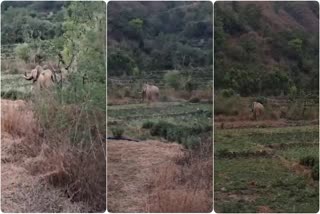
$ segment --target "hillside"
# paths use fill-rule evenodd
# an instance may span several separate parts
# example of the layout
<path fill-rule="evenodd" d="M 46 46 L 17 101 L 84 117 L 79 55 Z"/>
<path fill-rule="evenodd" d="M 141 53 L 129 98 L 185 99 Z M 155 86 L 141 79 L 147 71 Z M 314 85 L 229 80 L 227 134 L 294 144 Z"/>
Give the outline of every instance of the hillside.
<path fill-rule="evenodd" d="M 169 70 L 176 69 L 181 70 L 185 68 L 198 67 L 208 68 L 208 72 L 211 73 L 212 57 L 212 34 L 213 27 L 212 18 L 213 6 L 211 2 L 112 2 L 108 2 L 108 72 L 109 76 L 135 75 L 136 76 L 156 70 Z"/>
<path fill-rule="evenodd" d="M 310 92 L 318 91 L 319 74 L 319 47 L 318 41 L 319 33 L 319 4 L 315 1 L 311 2 L 216 2 L 214 7 L 215 21 L 214 25 L 215 45 L 215 89 L 229 88 L 243 95 L 274 95 L 287 94 L 296 88 L 299 91 Z"/>
<path fill-rule="evenodd" d="M 68 6 L 70 3 L 61 1 L 53 2 L 47 1 L 31 2 L 33 1 L 15 2 L 6 1 L 1 3 L 1 45 L 28 42 L 33 39 L 37 39 L 46 40 L 62 35 L 63 31 L 62 27 L 62 23 L 64 18 L 64 13 L 63 8 Z"/>

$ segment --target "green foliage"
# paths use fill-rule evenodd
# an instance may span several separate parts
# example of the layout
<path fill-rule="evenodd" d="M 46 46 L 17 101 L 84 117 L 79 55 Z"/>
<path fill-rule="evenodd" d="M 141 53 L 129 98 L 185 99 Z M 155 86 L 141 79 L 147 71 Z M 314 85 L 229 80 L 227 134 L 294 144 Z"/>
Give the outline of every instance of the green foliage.
<path fill-rule="evenodd" d="M 155 123 L 152 121 L 146 121 L 142 124 L 142 128 L 147 129 L 149 129 L 153 127 Z"/>
<path fill-rule="evenodd" d="M 153 136 L 159 136 L 169 141 L 175 141 L 179 143 L 184 145 L 186 148 L 191 149 L 195 149 L 200 143 L 201 142 L 199 136 L 200 134 L 205 133 L 212 131 L 212 127 L 211 125 L 205 126 L 207 125 L 199 125 L 192 127 L 177 126 L 169 122 L 163 121 L 162 120 L 156 123 L 154 123 L 149 121 L 144 123 L 142 128 L 149 128 L 150 130 L 150 134 Z"/>
<path fill-rule="evenodd" d="M 317 157 L 311 156 L 305 156 L 300 159 L 300 164 L 307 166 L 313 167 L 318 161 L 319 161 Z"/>
<path fill-rule="evenodd" d="M 310 156 L 305 156 L 301 158 L 300 159 L 300 164 L 307 166 L 311 168 L 311 175 L 314 180 L 319 180 L 319 158 L 315 156 L 312 156 L 308 155 Z"/>
<path fill-rule="evenodd" d="M 123 136 L 124 130 L 122 127 L 112 127 L 111 130 L 113 134 L 113 136 L 117 138 L 121 138 Z"/>
<path fill-rule="evenodd" d="M 215 85 L 216 89 L 222 89 L 228 87 L 234 90 L 244 96 L 253 95 L 275 96 L 288 94 L 290 86 L 294 85 L 298 88 L 310 91 L 318 89 L 319 76 L 318 63 L 319 53 L 318 46 L 318 33 L 314 34 L 314 29 L 304 24 L 307 19 L 317 19 L 311 14 L 308 18 L 305 12 L 311 8 L 312 3 L 296 2 L 269 2 L 270 7 L 263 7 L 258 4 L 246 4 L 230 2 L 228 3 L 217 2 L 215 5 L 215 69 Z M 268 17 L 262 17 L 262 11 L 269 14 L 280 10 L 284 10 L 303 27 L 298 29 L 294 26 L 290 27 L 281 27 L 278 29 L 268 23 Z M 274 19 L 282 19 L 280 15 L 276 15 Z M 316 11 L 313 7 L 312 11 Z"/>
<path fill-rule="evenodd" d="M 312 167 L 312 174 L 311 174 L 313 179 L 315 180 L 319 180 L 319 162 L 315 162 L 317 163 Z"/>
<path fill-rule="evenodd" d="M 213 33 L 212 22 L 212 4 L 207 2 L 201 2 L 191 7 L 191 2 L 162 2 L 157 6 L 148 3 L 136 2 L 130 5 L 118 4 L 115 2 L 110 2 L 108 6 L 108 38 L 111 44 L 108 49 L 108 73 L 114 76 L 120 76 L 127 73 L 133 75 L 132 71 L 136 68 L 142 73 L 145 71 L 151 71 L 181 69 L 191 66 L 198 67 L 207 67 L 211 65 L 213 56 L 212 49 L 212 38 Z M 124 65 L 118 63 L 114 56 L 118 53 L 125 56 L 126 60 Z"/>
<path fill-rule="evenodd" d="M 226 98 L 227 98 L 231 97 L 235 95 L 235 91 L 233 89 L 229 88 L 227 89 L 222 89 L 221 91 L 221 95 Z"/>
<path fill-rule="evenodd" d="M 60 36 L 62 32 L 61 25 L 63 19 L 57 19 L 56 17 L 62 10 L 62 6 L 69 3 L 61 2 L 45 2 L 44 5 L 46 6 L 36 5 L 41 2 L 27 2 L 26 4 L 21 2 L 16 4 L 8 1 L 7 2 L 3 2 L 1 12 L 2 13 L 1 18 L 1 32 L 2 44 L 11 44 L 29 42 L 34 39 L 44 40 L 51 39 L 55 37 Z"/>
<path fill-rule="evenodd" d="M 170 87 L 175 89 L 176 90 L 180 88 L 181 86 L 181 79 L 182 77 L 179 71 L 168 71 L 164 76 L 164 81 L 166 85 Z"/>
<path fill-rule="evenodd" d="M 256 98 L 256 102 L 258 102 L 264 105 L 267 105 L 267 98 L 263 96 L 260 96 Z"/>
<path fill-rule="evenodd" d="M 294 85 L 290 87 L 289 90 L 289 98 L 291 101 L 295 100 L 298 94 L 298 93 L 297 89 L 295 85 Z"/>
<path fill-rule="evenodd" d="M 185 82 L 184 85 L 184 89 L 191 93 L 192 91 L 197 89 L 198 86 L 196 82 L 192 80 L 191 76 L 189 76 Z"/>
<path fill-rule="evenodd" d="M 259 29 L 261 26 L 261 19 L 262 15 L 261 14 L 261 10 L 257 5 L 253 4 L 248 4 L 244 9 L 242 13 L 243 18 L 248 24 L 249 25 L 254 29 Z"/>
<path fill-rule="evenodd" d="M 138 73 L 138 68 L 137 68 L 135 63 L 131 57 L 126 54 L 122 52 L 118 52 L 114 53 L 108 54 L 108 69 L 110 69 L 108 73 L 109 75 L 114 76 L 128 75 L 132 75 L 133 72 Z"/>
<path fill-rule="evenodd" d="M 20 44 L 15 48 L 15 52 L 18 57 L 22 60 L 27 63 L 31 56 L 31 50 L 28 44 L 24 43 L 25 44 Z"/>
<path fill-rule="evenodd" d="M 183 143 L 186 147 L 188 149 L 196 149 L 200 144 L 201 143 L 201 139 L 197 136 L 188 136 L 190 137 L 183 138 L 182 143 L 183 141 Z"/>

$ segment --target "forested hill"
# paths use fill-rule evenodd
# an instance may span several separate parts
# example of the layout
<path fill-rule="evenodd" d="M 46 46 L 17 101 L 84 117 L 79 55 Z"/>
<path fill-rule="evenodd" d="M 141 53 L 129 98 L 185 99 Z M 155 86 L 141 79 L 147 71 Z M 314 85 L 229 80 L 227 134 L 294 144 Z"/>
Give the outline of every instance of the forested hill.
<path fill-rule="evenodd" d="M 114 76 L 129 75 L 137 75 L 148 71 L 177 69 L 180 70 L 184 68 L 207 68 L 212 74 L 213 43 L 213 4 L 210 2 L 175 2 L 171 1 L 145 2 L 116 2 L 110 1 L 107 8 L 108 22 L 108 75 Z"/>
<path fill-rule="evenodd" d="M 71 2 L 55 1 L 1 1 L 1 41 L 2 45 L 5 44 L 28 43 L 30 40 L 38 38 L 42 40 L 46 40 L 54 38 L 60 36 L 63 32 L 62 25 L 64 18 L 64 14 L 63 7 L 67 7 Z"/>
<path fill-rule="evenodd" d="M 286 94 L 293 91 L 314 92 L 318 93 L 319 73 L 319 46 L 318 42 L 319 38 L 319 3 L 315 1 L 305 2 L 289 2 L 268 1 L 264 2 L 216 2 L 214 8 L 215 24 L 214 22 L 215 36 L 215 89 L 227 88 L 232 89 L 242 95 L 275 95 Z"/>

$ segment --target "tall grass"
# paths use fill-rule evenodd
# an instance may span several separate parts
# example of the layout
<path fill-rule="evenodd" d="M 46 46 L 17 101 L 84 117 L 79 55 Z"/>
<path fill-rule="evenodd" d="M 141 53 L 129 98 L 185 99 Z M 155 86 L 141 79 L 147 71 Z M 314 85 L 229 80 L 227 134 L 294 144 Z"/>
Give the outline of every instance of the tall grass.
<path fill-rule="evenodd" d="M 43 140 L 49 147 L 48 151 L 41 162 L 44 165 L 51 165 L 51 167 L 45 167 L 45 169 L 33 169 L 33 171 L 44 170 L 45 178 L 52 185 L 64 187 L 68 195 L 72 201 L 84 201 L 91 205 L 91 211 L 100 212 L 106 210 L 106 145 L 105 138 L 106 134 L 105 97 L 105 92 L 100 85 L 93 84 L 80 87 L 79 82 L 73 82 L 69 87 L 50 91 L 41 91 L 36 93 L 32 100 L 33 106 L 34 116 L 43 132 Z"/>
<path fill-rule="evenodd" d="M 187 212 L 191 213 L 194 212 L 211 212 L 213 203 L 213 166 L 212 143 L 210 138 L 203 140 L 200 147 L 196 150 L 189 151 L 183 155 L 176 158 L 175 163 L 171 163 L 163 166 L 161 168 L 154 172 L 154 176 L 150 179 L 151 183 L 151 189 L 145 209 L 146 212 L 161 212 L 165 213 L 172 212 L 170 213 Z"/>

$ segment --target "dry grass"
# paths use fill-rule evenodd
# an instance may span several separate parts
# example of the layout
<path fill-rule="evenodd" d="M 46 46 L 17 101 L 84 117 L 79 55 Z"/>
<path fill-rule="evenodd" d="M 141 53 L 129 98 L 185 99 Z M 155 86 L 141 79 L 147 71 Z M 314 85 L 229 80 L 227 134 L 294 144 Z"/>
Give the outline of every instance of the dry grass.
<path fill-rule="evenodd" d="M 6 161 L 12 162 L 21 160 L 23 166 L 31 175 L 39 177 L 49 185 L 64 189 L 66 195 L 71 201 L 82 202 L 90 204 L 89 211 L 98 212 L 103 212 L 106 208 L 106 164 L 105 143 L 102 138 L 104 127 L 99 126 L 97 119 L 105 120 L 103 116 L 97 113 L 88 120 L 88 113 L 74 105 L 67 106 L 61 106 L 48 95 L 47 99 L 39 99 L 40 103 L 35 103 L 38 109 L 36 109 L 36 115 L 23 103 L 19 101 L 8 101 L 2 100 L 2 115 L 1 119 L 2 131 L 18 138 L 7 145 L 2 145 L 2 150 L 6 152 Z M 89 136 L 89 142 L 82 141 L 77 143 L 72 142 L 69 137 L 75 134 L 72 129 L 75 125 L 79 127 L 79 133 L 87 133 Z M 87 127 L 80 127 L 80 124 L 85 124 Z M 64 124 L 59 122 L 64 121 Z"/>
<path fill-rule="evenodd" d="M 38 129 L 38 127 L 33 118 L 33 116 L 31 112 L 25 109 L 27 108 L 27 107 L 25 102 L 21 100 L 11 101 L 5 100 L 1 100 L 1 123 L 2 131 L 4 131 L 12 135 L 17 136 L 23 136 L 31 134 L 36 133 Z"/>
<path fill-rule="evenodd" d="M 175 163 L 170 163 L 154 171 L 154 175 L 150 180 L 151 185 L 150 188 L 150 192 L 145 210 L 147 212 L 161 212 L 166 213 L 170 212 L 174 213 L 181 212 L 183 213 L 188 212 L 211 212 L 212 208 L 213 200 L 212 196 L 213 192 L 213 167 L 212 148 L 212 144 L 209 140 L 200 146 L 198 150 L 187 153 L 176 158 Z"/>
<path fill-rule="evenodd" d="M 44 138 L 50 146 L 45 146 L 40 155 L 38 160 L 31 164 L 30 170 L 35 173 L 41 173 L 45 179 L 51 184 L 55 186 L 63 187 L 71 201 L 83 201 L 91 205 L 91 211 L 98 212 L 105 211 L 106 207 L 106 147 L 104 139 L 102 138 L 105 133 L 105 128 L 102 124 L 105 119 L 105 115 L 94 110 L 91 113 L 85 105 L 61 105 L 54 99 L 49 96 L 46 100 L 36 100 L 36 103 L 41 108 L 36 110 L 38 119 L 44 129 Z"/>

